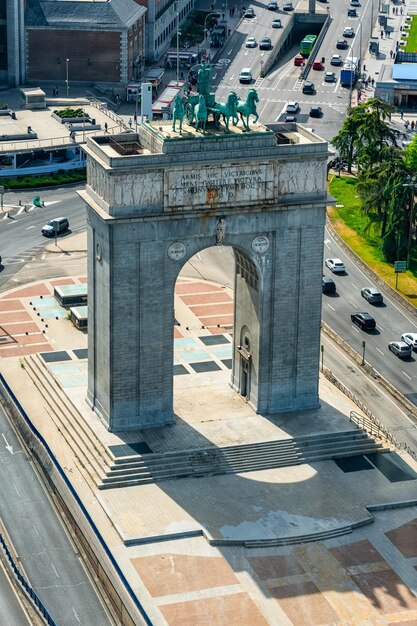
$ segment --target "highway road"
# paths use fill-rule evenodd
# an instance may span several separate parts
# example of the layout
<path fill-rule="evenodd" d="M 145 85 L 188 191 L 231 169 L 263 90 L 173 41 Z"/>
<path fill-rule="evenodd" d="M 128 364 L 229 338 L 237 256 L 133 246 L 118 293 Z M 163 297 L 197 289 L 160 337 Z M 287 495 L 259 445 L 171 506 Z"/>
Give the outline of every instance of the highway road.
<path fill-rule="evenodd" d="M 15 593 L 15 590 L 11 584 L 9 579 L 5 572 L 1 563 L 0 564 L 0 624 L 18 626 L 30 626 L 30 621 L 22 607 Z"/>
<path fill-rule="evenodd" d="M 51 240 L 42 236 L 41 229 L 51 218 L 62 216 L 68 217 L 70 224 L 70 230 L 66 236 L 85 228 L 86 224 L 86 216 L 84 204 L 77 194 L 75 188 L 71 187 L 40 192 L 41 199 L 45 201 L 46 206 L 40 208 L 36 207 L 26 213 L 22 213 L 10 219 L 0 215 L 0 254 L 2 258 L 3 266 L 0 266 L 0 288 L 10 280 L 9 288 L 13 286 L 13 277 L 20 269 L 34 261 Z M 36 192 L 9 192 L 5 194 L 4 199 L 5 205 L 18 205 L 20 199 L 23 204 L 31 205 L 32 199 Z"/>
<path fill-rule="evenodd" d="M 329 65 L 329 60 L 333 54 L 340 54 L 343 58 L 362 57 L 366 50 L 371 32 L 371 21 L 375 23 L 378 13 L 378 0 L 363 0 L 361 7 L 357 9 L 358 17 L 350 19 L 347 15 L 347 10 L 350 5 L 349 0 L 334 0 L 330 3 L 316 3 L 317 10 L 326 12 L 328 7 L 332 18 L 330 26 L 317 56 L 325 58 L 325 70 L 321 71 L 311 70 L 307 79 L 315 84 L 316 95 L 302 95 L 302 81 L 299 79 L 301 68 L 293 65 L 294 56 L 299 52 L 299 40 L 285 54 L 276 66 L 265 78 L 260 78 L 261 63 L 269 53 L 254 49 L 246 49 L 245 44 L 247 36 L 255 36 L 258 42 L 263 36 L 269 36 L 275 43 L 282 34 L 284 29 L 272 29 L 271 24 L 274 17 L 280 17 L 284 27 L 292 15 L 282 11 L 273 12 L 266 9 L 267 1 L 245 5 L 252 6 L 256 14 L 254 19 L 243 19 L 228 41 L 221 58 L 217 62 L 212 76 L 217 87 L 216 93 L 219 100 L 225 101 L 229 92 L 233 90 L 243 99 L 249 87 L 256 87 L 260 101 L 258 108 L 261 121 L 266 123 L 284 119 L 285 106 L 288 101 L 295 100 L 300 103 L 300 111 L 296 118 L 298 122 L 314 128 L 317 133 L 328 140 L 335 136 L 342 124 L 349 104 L 349 89 L 340 86 L 340 67 Z M 244 66 L 251 68 L 254 80 L 251 86 L 239 84 L 239 73 Z M 312 104 L 322 106 L 324 116 L 320 119 L 309 117 L 309 109 Z M 332 84 L 323 82 L 326 71 L 334 71 L 338 80 Z M 355 38 L 344 38 L 342 32 L 345 26 L 351 26 L 355 32 Z M 336 41 L 343 38 L 350 44 L 347 50 L 336 50 Z M 307 2 L 304 0 L 297 6 L 294 1 L 294 6 L 307 10 Z"/>
<path fill-rule="evenodd" d="M 0 493 L 0 516 L 31 584 L 42 600 L 51 614 L 58 624 L 68 626 L 108 626 L 112 623 L 103 607 L 79 557 L 53 507 L 30 461 L 15 435 L 0 406 L 0 466 L 1 470 Z M 20 622 L 0 621 L 1 624 L 20 624 Z"/>

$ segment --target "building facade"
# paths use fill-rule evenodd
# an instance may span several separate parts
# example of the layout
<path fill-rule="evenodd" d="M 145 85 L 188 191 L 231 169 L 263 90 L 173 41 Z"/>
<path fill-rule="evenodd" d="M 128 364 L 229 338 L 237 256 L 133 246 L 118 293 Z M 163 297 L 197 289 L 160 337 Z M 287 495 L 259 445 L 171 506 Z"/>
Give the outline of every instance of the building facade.
<path fill-rule="evenodd" d="M 170 47 L 172 39 L 176 33 L 178 25 L 181 25 L 194 7 L 194 0 L 135 0 L 139 3 L 147 8 L 146 21 L 146 61 L 151 63 L 159 60 L 167 49 Z"/>
<path fill-rule="evenodd" d="M 5 83 L 12 86 L 16 86 L 24 82 L 24 40 L 24 0 L 0 0 L 0 84 Z"/>
<path fill-rule="evenodd" d="M 145 55 L 145 20 L 146 8 L 131 0 L 88 1 L 80 0 L 28 0 L 25 23 L 26 39 L 26 78 L 27 82 L 42 81 L 50 81 L 60 85 L 73 82 L 89 82 L 124 83 L 140 79 L 144 71 Z"/>

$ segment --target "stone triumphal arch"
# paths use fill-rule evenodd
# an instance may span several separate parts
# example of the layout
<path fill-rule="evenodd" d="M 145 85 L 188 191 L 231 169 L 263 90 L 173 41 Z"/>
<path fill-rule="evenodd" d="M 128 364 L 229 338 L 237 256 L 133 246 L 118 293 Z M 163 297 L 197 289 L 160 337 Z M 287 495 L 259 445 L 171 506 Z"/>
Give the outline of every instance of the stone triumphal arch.
<path fill-rule="evenodd" d="M 255 125 L 248 133 L 234 127 L 228 135 L 221 129 L 199 134 L 190 126 L 182 129 L 182 135 L 172 132 L 171 122 L 151 122 L 141 125 L 136 133 L 88 138 L 88 178 L 86 191 L 82 193 L 87 205 L 88 227 L 88 263 L 89 347 L 88 402 L 112 432 L 170 424 L 173 420 L 173 358 L 174 286 L 181 267 L 196 253 L 215 244 L 233 246 L 236 262 L 234 340 L 231 386 L 249 400 L 255 411 L 267 414 L 317 407 L 318 401 L 322 258 L 325 215 L 327 144 L 313 133 L 293 124 Z"/>

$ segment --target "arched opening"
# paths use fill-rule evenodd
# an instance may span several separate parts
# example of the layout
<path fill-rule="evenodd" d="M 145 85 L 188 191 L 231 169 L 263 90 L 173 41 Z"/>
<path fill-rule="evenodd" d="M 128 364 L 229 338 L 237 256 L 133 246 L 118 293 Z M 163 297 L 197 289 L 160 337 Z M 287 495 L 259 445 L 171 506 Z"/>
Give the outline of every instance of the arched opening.
<path fill-rule="evenodd" d="M 212 246 L 195 253 L 183 266 L 177 276 L 175 287 L 174 310 L 175 325 L 174 332 L 174 385 L 174 413 L 179 417 L 185 404 L 191 407 L 205 395 L 212 396 L 216 394 L 231 395 L 230 387 L 256 411 L 258 399 L 260 315 L 260 272 L 251 256 L 241 248 L 229 246 Z"/>

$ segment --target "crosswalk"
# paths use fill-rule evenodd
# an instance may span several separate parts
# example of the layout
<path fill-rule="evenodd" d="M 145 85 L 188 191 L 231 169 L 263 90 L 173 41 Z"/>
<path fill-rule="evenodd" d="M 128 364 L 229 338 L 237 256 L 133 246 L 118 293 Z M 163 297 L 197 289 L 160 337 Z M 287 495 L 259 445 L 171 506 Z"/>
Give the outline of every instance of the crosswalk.
<path fill-rule="evenodd" d="M 3 264 L 6 268 L 6 266 L 20 265 L 28 263 L 34 260 L 39 252 L 39 251 L 44 245 L 43 243 L 39 243 L 24 251 L 6 259 L 3 259 Z"/>

